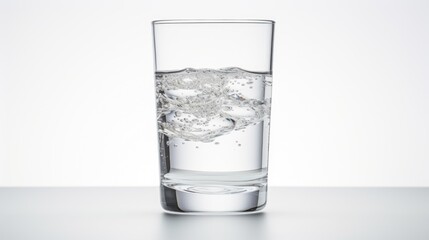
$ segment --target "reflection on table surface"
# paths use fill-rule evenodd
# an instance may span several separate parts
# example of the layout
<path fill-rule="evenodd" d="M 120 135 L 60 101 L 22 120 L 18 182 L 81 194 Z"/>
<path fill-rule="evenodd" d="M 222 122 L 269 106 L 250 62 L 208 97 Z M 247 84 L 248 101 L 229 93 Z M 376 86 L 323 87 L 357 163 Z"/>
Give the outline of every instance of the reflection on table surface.
<path fill-rule="evenodd" d="M 429 220 L 429 188 L 270 188 L 267 207 L 261 213 L 250 215 L 173 215 L 162 212 L 159 202 L 159 192 L 157 188 L 0 188 L 0 240 L 25 240 L 29 239 L 58 240 L 92 240 L 96 239 L 111 240 L 179 240 L 184 239 L 215 240 L 292 239 L 312 240 L 329 239 L 378 239 L 400 239 L 427 240 L 429 235 L 427 224 Z"/>
<path fill-rule="evenodd" d="M 264 212 L 250 215 L 221 215 L 217 216 L 187 215 L 173 215 L 165 213 L 161 216 L 161 222 L 159 225 L 161 233 L 160 234 L 162 240 L 181 239 L 250 239 L 264 239 L 267 234 L 266 215 Z"/>

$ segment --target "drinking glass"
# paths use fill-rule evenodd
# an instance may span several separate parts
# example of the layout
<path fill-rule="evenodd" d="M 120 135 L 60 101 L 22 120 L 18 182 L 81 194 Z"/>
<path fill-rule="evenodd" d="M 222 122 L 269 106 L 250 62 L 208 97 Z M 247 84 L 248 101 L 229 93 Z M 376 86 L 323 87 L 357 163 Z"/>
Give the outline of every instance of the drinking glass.
<path fill-rule="evenodd" d="M 265 206 L 267 194 L 267 177 L 272 79 L 272 62 L 274 21 L 268 20 L 159 20 L 152 22 L 155 54 L 155 81 L 160 167 L 161 204 L 165 211 L 172 213 L 200 213 L 204 214 L 239 213 L 256 213 Z"/>

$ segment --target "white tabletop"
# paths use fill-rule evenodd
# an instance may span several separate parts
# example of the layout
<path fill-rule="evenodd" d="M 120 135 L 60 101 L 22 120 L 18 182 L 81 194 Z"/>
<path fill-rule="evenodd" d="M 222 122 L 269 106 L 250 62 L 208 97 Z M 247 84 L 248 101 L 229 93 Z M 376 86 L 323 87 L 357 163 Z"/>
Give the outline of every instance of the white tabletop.
<path fill-rule="evenodd" d="M 128 239 L 149 240 L 197 239 L 202 240 L 277 239 L 281 240 L 310 239 L 322 240 L 327 239 L 389 239 L 429 239 L 429 188 L 269 188 L 268 205 L 262 213 L 254 215 L 216 216 L 187 216 L 166 214 L 160 209 L 158 188 L 110 188 L 0 188 L 0 239 L 5 240 L 25 239 L 38 240 L 68 240 Z"/>

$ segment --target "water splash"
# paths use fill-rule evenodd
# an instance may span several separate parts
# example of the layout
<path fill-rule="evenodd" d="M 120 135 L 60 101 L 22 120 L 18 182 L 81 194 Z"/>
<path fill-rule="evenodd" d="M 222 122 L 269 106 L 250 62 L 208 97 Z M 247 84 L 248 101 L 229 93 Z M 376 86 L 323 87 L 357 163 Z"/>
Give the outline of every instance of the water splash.
<path fill-rule="evenodd" d="M 271 87 L 271 75 L 267 73 L 259 73 L 251 72 L 238 68 L 206 69 L 196 69 L 188 68 L 180 71 L 156 73 L 157 111 L 158 127 L 160 132 L 172 138 L 176 137 L 191 141 L 210 142 L 219 136 L 230 133 L 235 130 L 243 130 L 248 126 L 269 119 L 270 113 L 271 98 L 262 100 L 251 97 L 257 93 Z"/>

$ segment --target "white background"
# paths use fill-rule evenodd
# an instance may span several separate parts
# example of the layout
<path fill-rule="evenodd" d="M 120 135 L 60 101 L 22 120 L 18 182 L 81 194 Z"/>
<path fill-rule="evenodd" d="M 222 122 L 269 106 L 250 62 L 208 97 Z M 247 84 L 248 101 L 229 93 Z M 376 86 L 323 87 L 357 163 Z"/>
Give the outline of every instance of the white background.
<path fill-rule="evenodd" d="M 158 185 L 158 167 L 153 70 L 153 54 L 150 21 L 155 19 L 196 18 L 253 18 L 272 19 L 276 21 L 273 98 L 269 177 L 269 185 L 277 186 L 429 186 L 429 1 L 389 1 L 318 1 L 314 0 L 294 1 L 228 1 L 93 1 L 18 1 L 0 0 L 0 186 L 137 186 Z"/>

